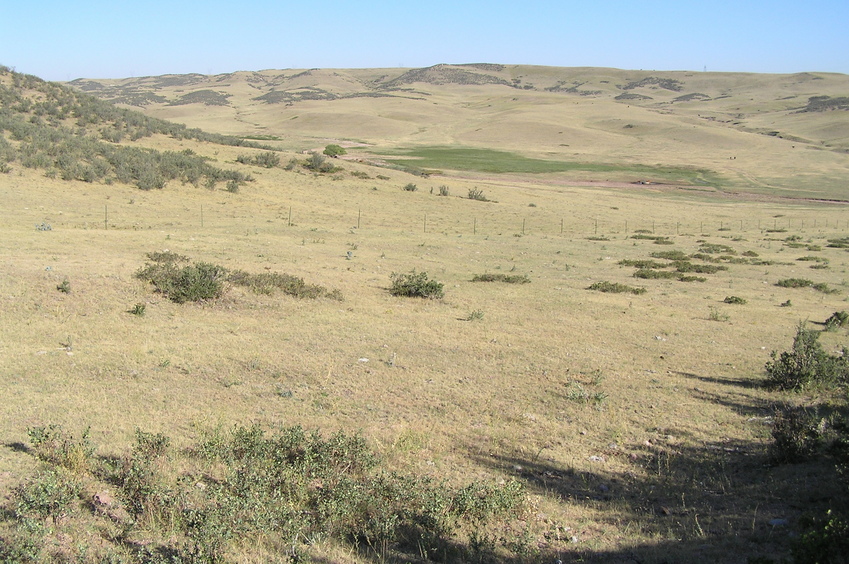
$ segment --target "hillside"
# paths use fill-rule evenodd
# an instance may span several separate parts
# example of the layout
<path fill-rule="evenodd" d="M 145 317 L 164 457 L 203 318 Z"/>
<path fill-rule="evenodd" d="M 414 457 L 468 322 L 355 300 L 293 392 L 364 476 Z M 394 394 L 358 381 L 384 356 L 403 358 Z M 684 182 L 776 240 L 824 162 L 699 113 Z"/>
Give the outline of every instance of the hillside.
<path fill-rule="evenodd" d="M 309 149 L 335 139 L 358 147 L 356 155 L 426 147 L 481 148 L 518 152 L 523 156 L 566 163 L 616 165 L 620 170 L 612 176 L 609 170 L 596 174 L 584 167 L 562 177 L 572 180 L 657 180 L 644 171 L 627 171 L 631 165 L 688 168 L 709 172 L 692 183 L 728 190 L 798 197 L 844 198 L 845 179 L 849 171 L 849 76 L 823 73 L 784 75 L 636 71 L 595 68 L 562 68 L 489 64 L 443 65 L 420 69 L 350 69 L 270 70 L 209 76 L 195 74 L 106 80 L 74 80 L 70 86 L 154 116 L 221 133 L 277 139 L 280 147 L 294 150 Z"/>

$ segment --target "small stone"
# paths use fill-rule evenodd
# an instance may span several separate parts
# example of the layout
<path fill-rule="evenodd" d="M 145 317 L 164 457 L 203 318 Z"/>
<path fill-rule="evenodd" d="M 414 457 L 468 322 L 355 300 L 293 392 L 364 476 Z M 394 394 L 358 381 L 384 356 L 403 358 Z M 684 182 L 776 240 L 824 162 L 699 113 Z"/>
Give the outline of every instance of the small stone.
<path fill-rule="evenodd" d="M 783 527 L 788 525 L 789 524 L 788 520 L 779 518 L 777 518 L 769 521 L 769 525 L 773 526 L 774 527 Z"/>

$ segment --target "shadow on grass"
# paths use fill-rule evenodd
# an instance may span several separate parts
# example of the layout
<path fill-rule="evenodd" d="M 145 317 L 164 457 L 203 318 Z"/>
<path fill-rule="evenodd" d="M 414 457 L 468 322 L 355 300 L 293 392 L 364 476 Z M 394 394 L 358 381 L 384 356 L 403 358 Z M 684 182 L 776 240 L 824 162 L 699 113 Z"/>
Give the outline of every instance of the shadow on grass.
<path fill-rule="evenodd" d="M 832 461 L 826 460 L 794 465 L 770 466 L 765 442 L 722 439 L 707 444 L 682 435 L 671 440 L 646 441 L 643 445 L 623 446 L 611 445 L 570 468 L 550 460 L 517 455 L 473 456 L 483 468 L 524 483 L 530 492 L 560 503 L 576 507 L 574 513 L 587 515 L 570 523 L 559 523 L 570 530 L 567 542 L 552 542 L 541 551 L 542 562 L 560 560 L 564 562 L 786 562 L 794 540 L 800 534 L 805 516 L 821 516 L 845 499 L 845 484 L 839 477 Z M 763 409 L 712 396 L 702 399 L 726 404 L 744 413 Z M 617 548 L 600 550 L 598 545 Z"/>

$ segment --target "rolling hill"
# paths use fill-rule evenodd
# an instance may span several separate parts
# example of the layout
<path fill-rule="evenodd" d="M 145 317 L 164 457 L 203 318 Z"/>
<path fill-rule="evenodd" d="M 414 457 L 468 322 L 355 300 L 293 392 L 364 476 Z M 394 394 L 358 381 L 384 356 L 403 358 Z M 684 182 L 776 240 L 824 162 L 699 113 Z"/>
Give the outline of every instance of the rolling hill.
<path fill-rule="evenodd" d="M 640 71 L 598 68 L 564 68 L 492 64 L 440 65 L 419 69 L 347 69 L 269 70 L 210 76 L 196 74 L 102 80 L 79 79 L 69 83 L 74 88 L 150 115 L 221 133 L 276 140 L 278 147 L 295 150 L 309 149 L 332 140 L 358 147 L 358 155 L 424 147 L 481 148 L 515 152 L 527 157 L 568 163 L 615 165 L 622 170 L 612 176 L 609 168 L 598 174 L 579 168 L 566 176 L 570 180 L 657 180 L 645 171 L 627 171 L 630 165 L 690 168 L 711 173 L 694 181 L 724 190 L 843 200 L 849 165 L 849 75 L 807 72 L 790 75 Z"/>

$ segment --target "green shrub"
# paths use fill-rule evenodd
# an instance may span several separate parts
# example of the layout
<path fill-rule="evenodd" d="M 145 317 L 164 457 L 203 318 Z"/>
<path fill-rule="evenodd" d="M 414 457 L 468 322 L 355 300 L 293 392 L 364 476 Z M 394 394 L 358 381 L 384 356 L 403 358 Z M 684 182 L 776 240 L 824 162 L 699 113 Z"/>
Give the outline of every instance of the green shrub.
<path fill-rule="evenodd" d="M 440 187 L 439 185 L 439 190 L 438 195 L 441 196 L 449 196 L 450 191 L 448 186 L 446 185 L 441 185 Z"/>
<path fill-rule="evenodd" d="M 226 289 L 225 283 L 227 270 L 220 266 L 209 263 L 200 262 L 181 267 L 172 262 L 162 262 L 149 264 L 137 271 L 136 277 L 154 285 L 155 289 L 176 303 L 195 302 L 216 299 L 222 296 Z"/>
<path fill-rule="evenodd" d="M 497 273 L 493 274 L 488 273 L 484 274 L 473 275 L 472 282 L 501 282 L 515 284 L 521 284 L 530 283 L 530 280 L 527 275 L 510 275 L 502 273 Z"/>
<path fill-rule="evenodd" d="M 334 158 L 345 154 L 348 152 L 344 148 L 337 144 L 329 144 L 324 148 L 323 154 Z"/>
<path fill-rule="evenodd" d="M 819 332 L 808 329 L 804 323 L 799 323 L 791 350 L 779 354 L 772 350 L 771 360 L 766 363 L 767 383 L 770 387 L 787 390 L 800 390 L 813 385 L 831 386 L 849 381 L 849 353 L 845 348 L 839 356 L 830 356 L 824 352 L 818 340 Z"/>
<path fill-rule="evenodd" d="M 813 281 L 807 279 L 795 278 L 790 278 L 788 279 L 784 279 L 777 282 L 775 286 L 790 288 L 795 288 L 810 287 L 814 285 Z"/>
<path fill-rule="evenodd" d="M 747 300 L 743 298 L 736 296 L 728 296 L 723 300 L 725 304 L 730 304 L 745 305 L 747 302 Z"/>
<path fill-rule="evenodd" d="M 634 272 L 633 276 L 642 279 L 677 279 L 680 275 L 675 272 L 651 269 L 639 269 Z"/>
<path fill-rule="evenodd" d="M 489 201 L 484 194 L 482 190 L 476 187 L 468 189 L 468 199 L 480 201 Z"/>
<path fill-rule="evenodd" d="M 418 190 L 417 185 L 413 183 L 409 183 L 402 187 L 402 190 L 410 192 L 414 192 Z"/>
<path fill-rule="evenodd" d="M 627 286 L 627 285 L 617 283 L 613 283 L 606 281 L 593 283 L 586 289 L 607 293 L 631 293 L 637 295 L 644 294 L 647 290 L 644 288 Z"/>
<path fill-rule="evenodd" d="M 639 260 L 623 259 L 618 262 L 618 265 L 623 266 L 629 266 L 636 267 L 640 269 L 656 269 L 665 268 L 669 266 L 667 263 L 661 263 L 656 261 L 643 259 Z"/>
<path fill-rule="evenodd" d="M 79 486 L 64 473 L 54 468 L 48 468 L 38 473 L 26 483 L 19 486 L 15 491 L 13 496 L 15 504 L 14 509 L 15 517 L 20 520 L 34 520 L 43 521 L 47 518 L 51 518 L 54 523 L 71 511 L 80 494 Z"/>
<path fill-rule="evenodd" d="M 441 299 L 444 295 L 443 284 L 433 280 L 429 280 L 426 272 L 417 273 L 414 269 L 411 273 L 406 274 L 392 273 L 390 277 L 391 281 L 390 293 L 395 296 L 417 297 L 437 299 Z"/>
<path fill-rule="evenodd" d="M 265 272 L 258 274 L 253 274 L 239 270 L 228 273 L 227 282 L 240 286 L 246 287 L 259 294 L 270 294 L 277 290 L 294 297 L 301 298 L 326 298 L 342 300 L 341 292 L 337 290 L 331 290 L 319 285 L 307 284 L 302 278 L 286 274 L 274 272 Z"/>
<path fill-rule="evenodd" d="M 832 314 L 824 323 L 825 329 L 828 331 L 836 330 L 837 328 L 844 327 L 849 323 L 849 312 L 845 311 L 837 311 Z"/>

